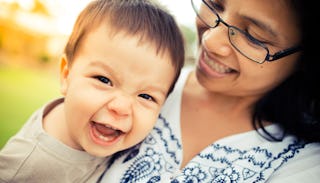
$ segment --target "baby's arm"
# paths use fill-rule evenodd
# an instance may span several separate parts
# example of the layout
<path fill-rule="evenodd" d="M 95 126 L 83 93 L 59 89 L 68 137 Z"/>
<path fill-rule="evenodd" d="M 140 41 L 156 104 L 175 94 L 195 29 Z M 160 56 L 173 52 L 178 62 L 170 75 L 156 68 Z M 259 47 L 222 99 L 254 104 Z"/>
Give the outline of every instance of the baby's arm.
<path fill-rule="evenodd" d="M 16 175 L 19 175 L 20 173 L 21 168 L 26 160 L 30 155 L 32 152 L 34 148 L 34 144 L 26 139 L 22 138 L 17 137 L 19 136 L 13 136 L 7 143 L 0 152 L 0 182 L 10 182 L 14 180 Z M 32 167 L 24 167 L 30 170 L 28 171 L 32 170 Z M 22 182 L 26 180 L 21 180 Z"/>

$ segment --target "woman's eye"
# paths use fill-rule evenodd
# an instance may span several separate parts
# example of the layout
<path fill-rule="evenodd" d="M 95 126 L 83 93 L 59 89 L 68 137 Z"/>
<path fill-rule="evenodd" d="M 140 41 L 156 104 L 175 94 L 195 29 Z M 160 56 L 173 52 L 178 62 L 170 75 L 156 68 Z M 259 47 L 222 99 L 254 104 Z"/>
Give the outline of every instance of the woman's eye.
<path fill-rule="evenodd" d="M 249 34 L 247 34 L 246 37 L 248 41 L 255 44 L 260 43 L 260 41 Z"/>
<path fill-rule="evenodd" d="M 265 45 L 269 43 L 263 40 L 258 39 L 250 34 L 248 33 L 246 33 L 245 38 L 247 40 L 248 44 L 252 46 L 257 47 L 257 46 L 260 47 L 263 45 Z"/>
<path fill-rule="evenodd" d="M 245 29 L 244 31 L 247 39 L 249 42 L 257 44 L 257 43 L 260 44 L 268 44 L 269 42 L 268 40 L 264 39 L 264 37 L 260 34 L 256 32 L 258 31 L 250 31 L 250 32 L 249 34 L 249 30 Z"/>
<path fill-rule="evenodd" d="M 207 0 L 207 4 L 213 9 L 218 12 L 223 12 L 224 11 L 224 7 L 215 0 Z"/>
<path fill-rule="evenodd" d="M 102 76 L 95 76 L 94 78 L 98 79 L 100 82 L 107 84 L 112 86 L 112 83 L 110 79 L 106 77 Z"/>
<path fill-rule="evenodd" d="M 155 101 L 155 99 L 151 96 L 147 94 L 139 94 L 138 96 L 144 99 L 151 101 Z"/>

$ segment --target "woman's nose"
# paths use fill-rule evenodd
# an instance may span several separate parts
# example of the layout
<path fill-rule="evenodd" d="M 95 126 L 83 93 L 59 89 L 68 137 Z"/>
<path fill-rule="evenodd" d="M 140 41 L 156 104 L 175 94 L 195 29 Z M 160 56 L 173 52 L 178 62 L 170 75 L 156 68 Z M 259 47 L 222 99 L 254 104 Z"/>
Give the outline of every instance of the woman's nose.
<path fill-rule="evenodd" d="M 228 36 L 228 28 L 224 26 L 224 25 L 220 23 L 217 27 L 213 28 L 210 28 L 203 32 L 201 39 L 201 43 L 203 47 L 204 47 L 206 51 L 222 56 L 228 56 L 232 51 L 232 46 L 230 43 Z"/>

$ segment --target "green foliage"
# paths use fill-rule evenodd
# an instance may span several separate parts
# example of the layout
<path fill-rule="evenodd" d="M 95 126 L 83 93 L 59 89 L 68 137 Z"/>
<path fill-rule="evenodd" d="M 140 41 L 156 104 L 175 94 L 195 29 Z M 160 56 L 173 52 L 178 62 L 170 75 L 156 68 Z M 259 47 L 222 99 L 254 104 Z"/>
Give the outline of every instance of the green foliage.
<path fill-rule="evenodd" d="M 35 71 L 24 69 L 2 68 L 0 66 L 0 99 L 1 103 L 0 108 L 0 150 L 8 139 L 17 132 L 26 121 L 31 115 L 34 111 L 50 100 L 61 95 L 59 93 L 58 77 L 49 75 L 50 72 L 40 71 Z"/>
<path fill-rule="evenodd" d="M 184 25 L 180 25 L 181 30 L 183 33 L 184 34 L 187 45 L 193 45 L 195 43 L 196 39 L 196 34 L 195 30 L 194 30 L 189 27 Z"/>
<path fill-rule="evenodd" d="M 41 55 L 40 53 L 39 59 L 40 63 L 48 63 L 50 60 L 50 56 L 48 54 L 44 53 L 42 53 Z"/>
<path fill-rule="evenodd" d="M 186 52 L 185 57 L 186 58 L 185 63 L 186 65 L 193 64 L 194 64 L 194 59 L 195 55 L 196 47 L 197 42 L 196 31 L 190 27 L 184 25 L 180 25 L 181 30 L 184 36 L 185 42 L 185 48 Z"/>

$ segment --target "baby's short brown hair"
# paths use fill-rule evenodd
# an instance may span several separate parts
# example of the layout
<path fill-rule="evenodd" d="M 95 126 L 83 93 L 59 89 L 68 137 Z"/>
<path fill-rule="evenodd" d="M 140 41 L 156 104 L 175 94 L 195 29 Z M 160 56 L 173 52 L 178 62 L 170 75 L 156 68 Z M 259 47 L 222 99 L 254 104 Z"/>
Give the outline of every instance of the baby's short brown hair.
<path fill-rule="evenodd" d="M 140 36 L 140 43 L 150 43 L 156 46 L 158 53 L 168 52 L 170 55 L 172 64 L 176 70 L 176 76 L 174 82 L 175 83 L 184 64 L 184 59 L 185 53 L 183 36 L 173 16 L 168 13 L 167 10 L 151 0 L 94 0 L 87 5 L 78 16 L 64 51 L 64 52 L 70 65 L 71 64 L 81 44 L 81 42 L 88 32 L 102 24 L 105 24 L 112 28 L 111 33 L 116 34 L 121 31 L 121 32 L 131 36 Z M 169 92 L 170 93 L 174 86 L 174 83 Z"/>

